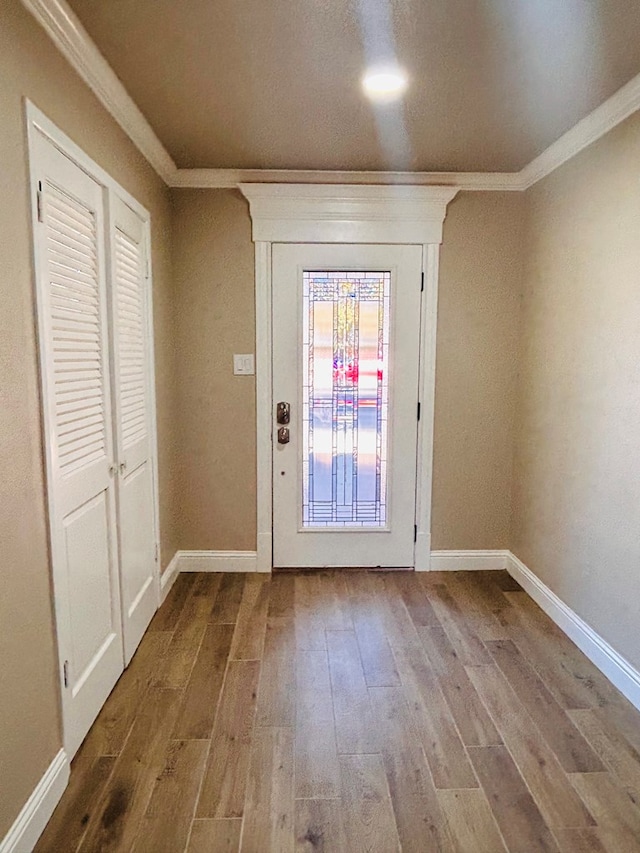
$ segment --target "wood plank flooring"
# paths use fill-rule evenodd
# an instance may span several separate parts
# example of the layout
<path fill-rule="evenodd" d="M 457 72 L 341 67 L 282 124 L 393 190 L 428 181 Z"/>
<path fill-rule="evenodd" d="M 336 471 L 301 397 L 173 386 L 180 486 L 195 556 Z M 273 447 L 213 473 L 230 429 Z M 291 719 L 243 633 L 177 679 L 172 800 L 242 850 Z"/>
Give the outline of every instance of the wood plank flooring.
<path fill-rule="evenodd" d="M 152 853 L 450 853 L 640 853 L 640 716 L 505 572 L 432 573 L 426 574 L 354 571 L 274 574 L 184 574 L 178 579 L 73 762 L 69 786 L 37 846 L 36 853 L 96 853 L 102 851 Z"/>

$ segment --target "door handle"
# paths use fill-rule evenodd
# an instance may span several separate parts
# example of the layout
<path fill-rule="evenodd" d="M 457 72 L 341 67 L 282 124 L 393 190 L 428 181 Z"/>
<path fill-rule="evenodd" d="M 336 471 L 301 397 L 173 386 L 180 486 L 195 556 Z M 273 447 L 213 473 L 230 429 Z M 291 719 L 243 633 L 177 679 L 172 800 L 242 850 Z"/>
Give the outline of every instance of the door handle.
<path fill-rule="evenodd" d="M 290 423 L 290 403 L 283 401 L 277 403 L 276 416 L 277 423 L 282 425 L 286 425 Z"/>
<path fill-rule="evenodd" d="M 288 427 L 280 427 L 277 434 L 278 438 L 278 444 L 285 444 L 289 443 L 290 439 L 290 431 Z"/>

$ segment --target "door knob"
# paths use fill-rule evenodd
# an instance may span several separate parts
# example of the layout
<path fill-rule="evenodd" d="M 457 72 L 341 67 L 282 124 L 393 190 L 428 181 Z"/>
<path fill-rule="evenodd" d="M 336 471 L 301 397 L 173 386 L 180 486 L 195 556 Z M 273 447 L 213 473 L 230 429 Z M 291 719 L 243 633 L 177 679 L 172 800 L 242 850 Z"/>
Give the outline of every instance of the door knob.
<path fill-rule="evenodd" d="M 280 427 L 277 434 L 278 438 L 278 444 L 285 444 L 289 443 L 290 439 L 290 432 L 288 427 Z"/>
<path fill-rule="evenodd" d="M 276 418 L 278 424 L 285 425 L 290 423 L 290 403 L 282 401 L 277 403 L 277 407 Z"/>

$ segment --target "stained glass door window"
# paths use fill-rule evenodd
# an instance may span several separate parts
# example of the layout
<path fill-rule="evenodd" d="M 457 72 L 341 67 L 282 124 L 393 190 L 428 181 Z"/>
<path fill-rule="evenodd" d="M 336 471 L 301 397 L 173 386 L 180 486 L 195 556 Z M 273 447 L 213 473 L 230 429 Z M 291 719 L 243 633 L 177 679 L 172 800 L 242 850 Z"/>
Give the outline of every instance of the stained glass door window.
<path fill-rule="evenodd" d="M 387 522 L 387 439 L 389 387 L 390 272 L 304 271 L 303 276 L 303 528 L 342 528 L 385 527 Z"/>

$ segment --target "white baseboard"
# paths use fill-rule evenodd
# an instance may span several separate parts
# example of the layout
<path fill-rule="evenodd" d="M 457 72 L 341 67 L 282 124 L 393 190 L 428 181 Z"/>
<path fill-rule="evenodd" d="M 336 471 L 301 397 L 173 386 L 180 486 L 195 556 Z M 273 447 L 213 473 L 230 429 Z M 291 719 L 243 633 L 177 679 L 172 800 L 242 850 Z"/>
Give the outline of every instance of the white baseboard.
<path fill-rule="evenodd" d="M 177 556 L 178 572 L 257 572 L 257 556 L 255 551 L 178 551 Z"/>
<path fill-rule="evenodd" d="M 510 554 L 508 550 L 443 550 L 443 551 L 431 551 L 430 566 L 430 571 L 459 571 L 482 570 L 503 570 L 507 568 Z"/>
<path fill-rule="evenodd" d="M 160 604 L 162 604 L 168 595 L 179 574 L 179 552 L 176 552 L 160 578 Z"/>
<path fill-rule="evenodd" d="M 0 842 L 0 853 L 31 853 L 34 847 L 62 796 L 69 780 L 70 764 L 65 751 L 61 749 L 42 777 L 7 834 Z"/>
<path fill-rule="evenodd" d="M 592 662 L 626 697 L 640 711 L 640 672 L 636 669 L 549 588 L 521 561 L 514 555 L 510 553 L 508 568 L 510 574 L 553 621 L 558 625 Z"/>
<path fill-rule="evenodd" d="M 245 572 L 270 571 L 270 568 L 260 568 L 256 551 L 189 551 L 183 550 L 177 552 L 162 576 L 161 583 L 164 599 L 177 574 L 181 572 Z M 482 570 L 503 570 L 507 568 L 510 552 L 505 550 L 476 550 L 454 551 L 430 551 L 430 570 L 435 571 Z M 426 564 L 415 567 L 417 571 L 429 570 Z"/>

